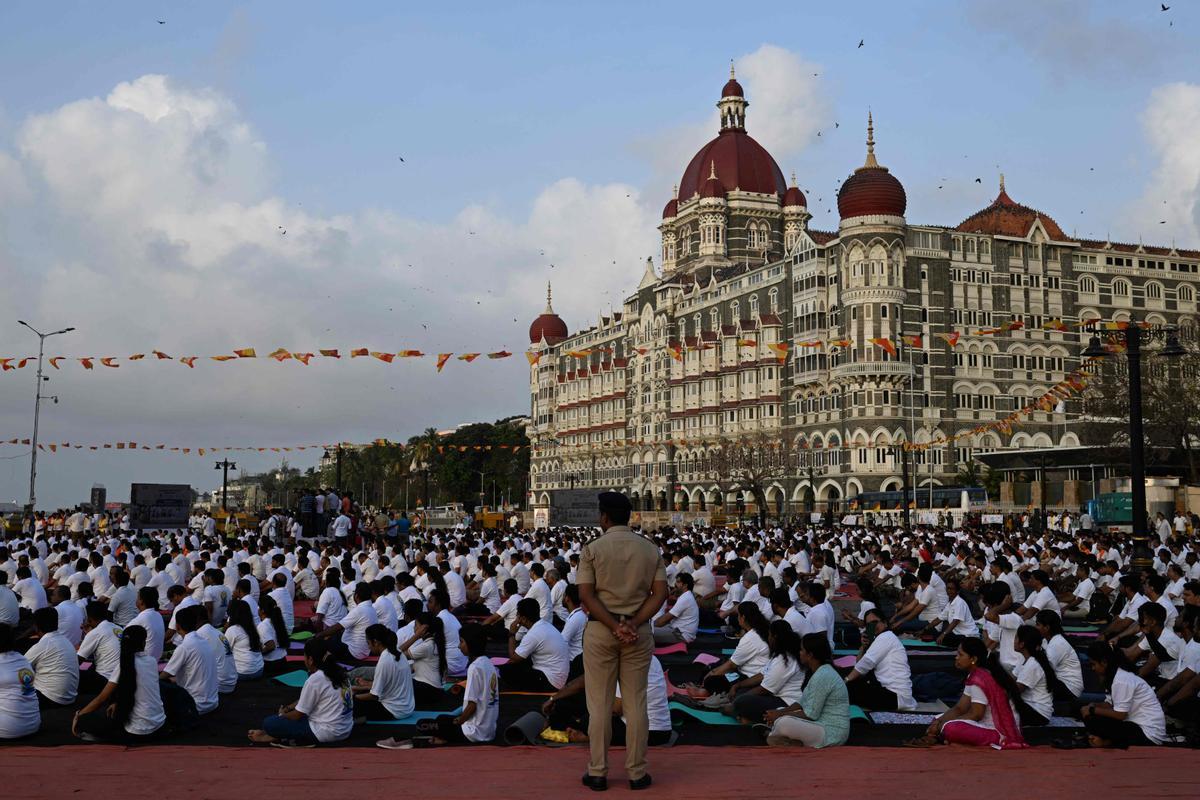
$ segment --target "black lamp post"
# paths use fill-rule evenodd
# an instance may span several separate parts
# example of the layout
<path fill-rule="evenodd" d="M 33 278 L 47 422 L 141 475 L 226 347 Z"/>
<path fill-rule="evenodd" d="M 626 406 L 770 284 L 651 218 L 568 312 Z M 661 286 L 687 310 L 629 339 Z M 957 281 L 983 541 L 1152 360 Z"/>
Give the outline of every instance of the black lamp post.
<path fill-rule="evenodd" d="M 1167 357 L 1179 357 L 1186 353 L 1178 339 L 1178 327 L 1158 325 L 1144 327 L 1138 323 L 1130 323 L 1126 327 L 1110 329 L 1092 326 L 1090 343 L 1082 354 L 1085 358 L 1104 357 L 1111 353 L 1101 342 L 1101 335 L 1111 344 L 1124 344 L 1128 366 L 1129 420 L 1132 535 L 1134 548 L 1132 566 L 1139 572 L 1148 571 L 1152 565 L 1153 556 L 1148 543 L 1144 458 L 1144 439 L 1142 409 L 1141 365 L 1143 339 L 1165 342 L 1158 354 Z"/>

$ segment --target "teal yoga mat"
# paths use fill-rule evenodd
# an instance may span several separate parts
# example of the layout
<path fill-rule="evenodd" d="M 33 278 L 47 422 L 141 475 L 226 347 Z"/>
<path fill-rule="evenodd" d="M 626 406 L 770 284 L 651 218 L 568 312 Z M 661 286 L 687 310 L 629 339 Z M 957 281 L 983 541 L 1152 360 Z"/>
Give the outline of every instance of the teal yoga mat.
<path fill-rule="evenodd" d="M 298 670 L 290 672 L 284 673 L 273 678 L 277 682 L 289 687 L 298 688 L 302 687 L 308 678 L 308 673 L 304 670 Z"/>
<path fill-rule="evenodd" d="M 674 710 L 677 710 L 703 723 L 711 725 L 723 725 L 736 726 L 741 724 L 735 718 L 727 716 L 717 711 L 702 709 L 696 709 L 678 702 L 669 702 L 669 707 Z"/>
<path fill-rule="evenodd" d="M 415 725 L 422 720 L 435 719 L 440 716 L 447 714 L 456 716 L 462 712 L 461 707 L 453 710 L 439 710 L 425 711 L 417 710 L 406 716 L 401 718 L 390 720 L 368 721 L 367 725 Z"/>

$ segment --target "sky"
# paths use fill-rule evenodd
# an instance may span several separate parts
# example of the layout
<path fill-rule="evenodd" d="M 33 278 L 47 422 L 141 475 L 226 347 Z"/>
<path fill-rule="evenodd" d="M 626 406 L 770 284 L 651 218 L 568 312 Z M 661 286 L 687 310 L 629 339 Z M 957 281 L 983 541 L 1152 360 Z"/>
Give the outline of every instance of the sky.
<path fill-rule="evenodd" d="M 813 228 L 836 229 L 835 186 L 863 160 L 866 110 L 874 112 L 878 158 L 906 185 L 909 222 L 954 225 L 993 200 L 1000 171 L 1014 200 L 1041 209 L 1078 236 L 1200 247 L 1200 47 L 1200 6 L 1135 1 L 969 0 L 963 2 L 759 4 L 751 11 L 726 2 L 437 4 L 62 2 L 7 1 L 0 12 L 0 356 L 35 354 L 37 340 L 15 321 L 76 331 L 50 341 L 50 355 L 99 357 L 161 350 L 175 356 L 327 347 L 436 352 L 512 351 L 515 359 L 451 363 L 438 375 L 429 361 L 244 362 L 142 363 L 86 372 L 70 361 L 51 375 L 41 421 L 41 441 L 166 443 L 169 447 L 284 446 L 406 438 L 420 430 L 528 412 L 527 326 L 543 307 L 546 281 L 554 283 L 554 306 L 573 330 L 588 326 L 636 286 L 648 255 L 657 257 L 660 212 L 692 154 L 717 132 L 716 102 L 732 59 L 750 102 L 746 126 L 807 193 Z M 218 485 L 213 456 L 84 450 L 39 457 L 38 507 L 66 506 L 85 500 L 94 482 L 122 500 L 135 480 Z M 0 440 L 31 436 L 34 372 L 0 372 Z M 29 448 L 0 445 L 0 502 L 28 498 Z M 268 453 L 233 456 L 243 471 L 316 464 L 314 452 Z"/>

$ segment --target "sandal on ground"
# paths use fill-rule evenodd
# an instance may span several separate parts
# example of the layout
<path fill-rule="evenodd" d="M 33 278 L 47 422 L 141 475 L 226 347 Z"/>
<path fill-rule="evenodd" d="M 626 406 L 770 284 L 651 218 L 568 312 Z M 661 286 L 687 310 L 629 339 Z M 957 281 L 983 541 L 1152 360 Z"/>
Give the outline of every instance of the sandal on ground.
<path fill-rule="evenodd" d="M 908 748 L 926 748 L 936 746 L 939 742 L 936 736 L 926 734 L 906 741 L 901 745 Z"/>

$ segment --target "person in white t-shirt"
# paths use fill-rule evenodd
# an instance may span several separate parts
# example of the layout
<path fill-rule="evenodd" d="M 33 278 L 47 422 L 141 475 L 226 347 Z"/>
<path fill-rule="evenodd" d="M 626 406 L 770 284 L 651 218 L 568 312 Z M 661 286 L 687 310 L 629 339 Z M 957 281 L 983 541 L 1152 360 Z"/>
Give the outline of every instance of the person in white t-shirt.
<path fill-rule="evenodd" d="M 1090 667 L 1108 694 L 1105 702 L 1085 705 L 1081 710 L 1081 716 L 1089 735 L 1089 743 L 1094 747 L 1109 747 L 1126 748 L 1132 745 L 1161 744 L 1166 738 L 1165 714 L 1153 689 L 1141 678 L 1130 671 L 1128 661 L 1121 650 L 1112 648 L 1104 642 L 1096 641 L 1089 646 L 1087 653 Z"/>
<path fill-rule="evenodd" d="M 412 673 L 408 660 L 399 649 L 395 633 L 385 625 L 378 623 L 367 628 L 366 635 L 371 654 L 379 659 L 374 666 L 361 667 L 352 671 L 351 678 L 354 694 L 354 715 L 356 719 L 379 720 L 387 721 L 406 717 L 415 710 Z"/>
<path fill-rule="evenodd" d="M 745 676 L 735 684 L 738 691 L 731 705 L 722 710 L 726 713 L 736 717 L 745 724 L 755 724 L 763 722 L 766 712 L 773 709 L 788 707 L 799 702 L 802 696 L 805 673 L 800 661 L 800 638 L 786 620 L 778 619 L 770 624 L 768 640 L 770 658 L 763 672 L 756 676 Z"/>
<path fill-rule="evenodd" d="M 202 620 L 203 611 L 197 604 L 178 610 L 175 621 L 182 639 L 161 674 L 163 679 L 174 683 L 186 691 L 195 704 L 197 713 L 203 715 L 216 709 L 219 702 L 220 675 L 216 656 L 207 639 L 197 632 Z"/>
<path fill-rule="evenodd" d="M 569 649 L 562 635 L 552 624 L 541 618 L 541 610 L 537 600 L 525 597 L 518 605 L 518 622 L 529 630 L 520 642 L 516 641 L 515 633 L 510 633 L 509 644 L 509 661 L 500 668 L 500 678 L 507 691 L 553 691 L 561 688 L 566 683 L 570 665 Z"/>
<path fill-rule="evenodd" d="M 258 632 L 257 612 L 252 612 L 250 604 L 244 599 L 232 600 L 229 606 L 225 631 L 225 638 L 229 645 L 239 681 L 259 679 L 264 674 L 264 663 L 262 655 L 262 642 Z"/>
<path fill-rule="evenodd" d="M 699 624 L 699 606 L 693 591 L 694 582 L 691 573 L 678 573 L 675 581 L 677 597 L 670 609 L 653 621 L 652 630 L 656 645 L 668 645 L 680 642 L 689 643 L 695 640 Z"/>
<path fill-rule="evenodd" d="M 69 705 L 74 702 L 79 691 L 79 665 L 74 648 L 66 638 L 57 631 L 58 615 L 54 608 L 41 608 L 33 613 L 34 626 L 39 638 L 24 654 L 34 669 L 33 685 L 37 693 L 41 707 L 46 708 Z"/>
<path fill-rule="evenodd" d="M 1069 597 L 1060 598 L 1060 616 L 1065 619 L 1087 619 L 1091 612 L 1091 598 L 1096 591 L 1096 585 L 1091 576 L 1091 567 L 1086 563 L 1080 563 L 1076 569 L 1077 582 Z"/>
<path fill-rule="evenodd" d="M 760 675 L 765 671 L 770 658 L 770 650 L 767 640 L 769 636 L 769 624 L 756 603 L 747 600 L 738 606 L 737 615 L 739 627 L 742 632 L 737 645 L 728 660 L 715 666 L 703 677 L 703 688 L 709 695 L 701 703 L 708 708 L 719 709 L 728 705 L 735 687 L 726 676 L 735 672 L 744 680 Z"/>
<path fill-rule="evenodd" d="M 257 626 L 264 663 L 264 674 L 275 676 L 287 666 L 286 658 L 290 644 L 290 636 L 278 605 L 269 594 L 262 598 L 259 608 L 259 621 Z"/>
<path fill-rule="evenodd" d="M 94 699 L 76 713 L 72 726 L 72 732 L 86 741 L 104 740 L 131 743 L 145 742 L 165 726 L 167 718 L 161 696 L 157 661 L 144 651 L 146 643 L 146 629 L 140 626 L 131 626 L 125 629 L 121 641 L 120 664 L 111 679 Z"/>
<path fill-rule="evenodd" d="M 1074 647 L 1064 638 L 1061 617 L 1052 611 L 1045 610 L 1038 613 L 1035 619 L 1036 625 L 1044 640 L 1043 648 L 1057 678 L 1057 685 L 1051 688 L 1056 699 L 1072 702 L 1078 699 L 1084 688 L 1081 665 Z"/>
<path fill-rule="evenodd" d="M 41 721 L 38 698 L 34 683 L 33 667 L 25 656 L 15 650 L 15 639 L 13 626 L 0 622 L 0 741 L 16 739 L 34 734 L 39 730 Z"/>
<path fill-rule="evenodd" d="M 107 608 L 101 602 L 93 601 L 86 606 L 85 634 L 78 650 L 78 656 L 81 660 L 94 662 L 90 670 L 82 670 L 80 688 L 84 693 L 91 694 L 101 691 L 118 669 L 120 661 L 120 641 L 123 629 L 113 624 Z"/>
<path fill-rule="evenodd" d="M 1050 687 L 1058 681 L 1053 668 L 1042 646 L 1044 640 L 1036 627 L 1026 624 L 1017 629 L 1015 644 L 1017 652 L 1025 658 L 1024 664 L 1019 667 L 1013 676 L 1020 691 L 1020 696 L 1015 703 L 1022 726 L 1037 726 L 1046 725 L 1053 713 L 1054 698 Z"/>
<path fill-rule="evenodd" d="M 278 714 L 265 718 L 261 728 L 248 731 L 249 741 L 260 744 L 282 743 L 286 745 L 303 746 L 342 741 L 349 737 L 354 725 L 354 698 L 348 675 L 325 639 L 309 639 L 305 646 L 305 667 L 309 674 L 296 703 L 281 707 Z"/>
<path fill-rule="evenodd" d="M 905 649 L 896 634 L 889 629 L 882 615 L 876 608 L 867 613 L 862 653 L 846 679 L 850 702 L 865 709 L 888 711 L 909 711 L 917 707 L 912 693 L 911 673 Z"/>
<path fill-rule="evenodd" d="M 31 569 L 27 566 L 17 567 L 16 574 L 17 579 L 11 590 L 20 598 L 20 607 L 31 613 L 45 607 L 49 604 L 46 592 L 42 584 L 33 575 Z"/>
<path fill-rule="evenodd" d="M 937 620 L 931 621 L 924 632 L 936 635 L 936 643 L 945 647 L 956 647 L 963 637 L 979 637 L 979 631 L 969 605 L 961 595 L 961 584 L 959 578 L 951 577 L 945 580 L 947 601 Z"/>
<path fill-rule="evenodd" d="M 371 625 L 378 623 L 378 617 L 372 602 L 372 591 L 370 583 L 360 582 L 355 585 L 354 592 L 355 605 L 340 621 L 324 629 L 314 637 L 319 640 L 330 639 L 329 649 L 340 658 L 351 660 L 360 660 L 368 656 L 370 651 L 366 638 L 366 629 Z"/>
<path fill-rule="evenodd" d="M 52 595 L 54 602 L 54 606 L 59 618 L 58 630 L 77 648 L 80 644 L 83 636 L 82 628 L 84 620 L 84 613 L 76 604 L 71 601 L 69 588 L 65 586 L 59 586 L 53 590 Z"/>
<path fill-rule="evenodd" d="M 584 695 L 585 679 L 583 674 L 575 677 L 543 704 L 542 713 L 548 718 L 548 727 L 556 733 L 546 738 L 553 741 L 588 743 L 588 714 Z M 654 746 L 665 744 L 670 740 L 672 732 L 667 681 L 662 665 L 657 657 L 652 656 L 647 677 L 646 697 L 649 727 L 647 745 Z M 622 747 L 625 743 L 626 729 L 618 684 L 615 691 L 616 701 L 613 707 L 613 721 L 611 731 L 611 744 Z"/>
<path fill-rule="evenodd" d="M 568 613 L 562 629 L 562 635 L 568 646 L 568 653 L 571 660 L 571 673 L 572 677 L 582 672 L 582 661 L 583 635 L 588 619 L 587 613 L 581 606 L 577 584 L 569 584 L 564 593 L 563 602 Z"/>

